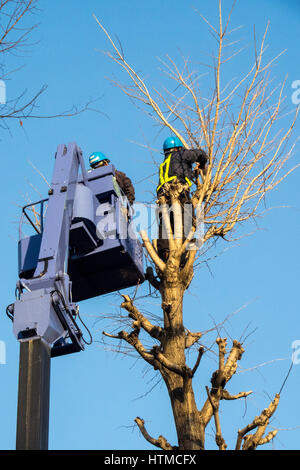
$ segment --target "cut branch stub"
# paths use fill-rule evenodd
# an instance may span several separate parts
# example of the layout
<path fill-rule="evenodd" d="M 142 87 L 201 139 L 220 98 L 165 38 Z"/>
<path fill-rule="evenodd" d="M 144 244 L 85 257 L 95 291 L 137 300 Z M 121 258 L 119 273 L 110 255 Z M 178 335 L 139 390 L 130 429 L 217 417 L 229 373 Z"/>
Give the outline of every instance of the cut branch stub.
<path fill-rule="evenodd" d="M 268 442 L 278 434 L 271 431 L 264 439 L 263 435 L 269 423 L 270 418 L 272 417 L 276 410 L 279 402 L 280 396 L 279 394 L 276 394 L 274 399 L 267 408 L 264 409 L 259 416 L 256 416 L 253 421 L 244 428 L 238 431 L 238 436 L 236 446 L 236 450 L 240 450 L 242 442 L 244 439 L 243 450 L 255 450 L 257 446 Z M 257 428 L 255 434 L 250 435 L 249 432 Z"/>
<path fill-rule="evenodd" d="M 157 439 L 151 437 L 146 430 L 144 420 L 138 417 L 136 417 L 134 421 L 135 421 L 139 428 L 144 438 L 149 442 L 155 446 L 160 448 L 164 450 L 172 450 L 176 449 L 176 447 L 172 447 L 168 442 L 165 437 L 164 438 L 161 434 Z"/>

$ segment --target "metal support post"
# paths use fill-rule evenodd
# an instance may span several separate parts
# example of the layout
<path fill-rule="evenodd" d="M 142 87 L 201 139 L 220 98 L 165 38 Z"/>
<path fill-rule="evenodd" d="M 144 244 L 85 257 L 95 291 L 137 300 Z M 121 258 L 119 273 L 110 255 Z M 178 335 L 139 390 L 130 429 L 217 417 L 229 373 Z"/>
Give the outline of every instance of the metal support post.
<path fill-rule="evenodd" d="M 48 450 L 49 415 L 50 381 L 50 365 L 51 351 L 49 346 L 42 338 L 37 338 L 20 343 L 19 378 L 18 400 L 17 423 L 16 450 Z"/>

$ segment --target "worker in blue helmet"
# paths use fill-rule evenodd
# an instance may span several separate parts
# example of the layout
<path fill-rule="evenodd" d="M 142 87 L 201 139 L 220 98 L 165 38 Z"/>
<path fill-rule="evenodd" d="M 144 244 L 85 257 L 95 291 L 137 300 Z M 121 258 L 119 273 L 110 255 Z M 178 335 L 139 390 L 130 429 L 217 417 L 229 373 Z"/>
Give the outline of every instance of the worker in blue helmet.
<path fill-rule="evenodd" d="M 101 166 L 107 165 L 111 162 L 110 161 L 102 152 L 95 152 L 91 154 L 89 158 L 89 163 L 92 169 L 93 169 L 97 168 Z"/>
<path fill-rule="evenodd" d="M 202 170 L 205 174 L 205 168 L 207 161 L 207 156 L 204 150 L 200 149 L 185 149 L 180 139 L 176 136 L 170 136 L 163 142 L 164 157 L 165 155 L 164 161 L 161 163 L 159 171 L 159 183 L 157 187 L 158 196 L 164 189 L 164 184 L 173 181 L 177 181 L 183 184 L 188 184 L 188 187 L 191 187 L 196 175 L 199 170 Z M 192 167 L 195 163 L 195 168 Z"/>
<path fill-rule="evenodd" d="M 126 174 L 118 170 L 115 170 L 115 177 L 118 184 L 121 189 L 127 198 L 129 203 L 132 205 L 135 199 L 135 191 L 132 183 L 130 179 L 126 175 Z M 90 155 L 89 159 L 90 167 L 94 170 L 100 167 L 109 165 L 110 159 L 106 157 L 105 153 L 99 152 L 95 152 Z"/>
<path fill-rule="evenodd" d="M 157 187 L 157 193 L 158 197 L 164 195 L 168 204 L 172 202 L 169 194 L 165 191 L 166 183 L 178 182 L 184 185 L 184 189 L 180 194 L 179 199 L 182 207 L 183 215 L 183 239 L 187 230 L 184 223 L 187 212 L 195 227 L 195 217 L 190 194 L 190 187 L 201 170 L 204 175 L 206 172 L 206 165 L 208 158 L 204 150 L 200 149 L 185 149 L 180 139 L 176 136 L 171 136 L 166 138 L 163 144 L 164 160 L 160 165 L 159 172 L 159 183 Z M 169 255 L 169 241 L 163 237 L 163 225 L 161 212 L 158 209 L 159 238 L 157 242 L 158 252 L 159 256 L 166 261 Z M 174 229 L 173 224 L 172 212 L 170 213 L 170 219 L 172 230 Z M 181 261 L 182 266 L 185 262 L 186 256 L 184 254 Z"/>
<path fill-rule="evenodd" d="M 171 136 L 167 138 L 166 138 L 164 142 L 163 147 L 164 151 L 171 149 L 178 148 L 182 148 L 183 146 L 182 142 L 180 140 L 177 136 Z"/>

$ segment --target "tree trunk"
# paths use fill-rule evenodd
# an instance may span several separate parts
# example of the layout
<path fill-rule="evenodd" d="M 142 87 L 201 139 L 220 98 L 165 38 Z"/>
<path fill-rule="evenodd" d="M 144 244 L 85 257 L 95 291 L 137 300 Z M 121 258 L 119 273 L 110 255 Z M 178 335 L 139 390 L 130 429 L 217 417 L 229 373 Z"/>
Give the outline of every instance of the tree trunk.
<path fill-rule="evenodd" d="M 194 393 L 192 387 L 192 381 L 189 377 L 184 379 L 180 377 L 175 373 L 170 372 L 167 378 L 164 377 L 168 390 L 171 402 L 175 425 L 177 433 L 179 449 L 182 450 L 200 450 L 204 449 L 204 427 L 201 421 L 199 412 L 195 400 Z"/>
<path fill-rule="evenodd" d="M 192 378 L 186 374 L 181 375 L 178 373 L 164 368 L 162 374 L 168 390 L 171 402 L 178 439 L 179 449 L 184 450 L 199 450 L 204 448 L 204 430 L 200 418 L 196 403 L 192 386 Z M 164 322 L 165 338 L 162 342 L 163 354 L 170 363 L 175 364 L 183 370 L 188 369 L 186 366 L 185 349 L 185 330 L 183 324 L 182 308 L 184 289 L 180 283 L 177 276 L 174 276 L 173 270 L 168 266 L 165 278 L 161 288 L 162 302 L 162 306 L 164 314 Z"/>

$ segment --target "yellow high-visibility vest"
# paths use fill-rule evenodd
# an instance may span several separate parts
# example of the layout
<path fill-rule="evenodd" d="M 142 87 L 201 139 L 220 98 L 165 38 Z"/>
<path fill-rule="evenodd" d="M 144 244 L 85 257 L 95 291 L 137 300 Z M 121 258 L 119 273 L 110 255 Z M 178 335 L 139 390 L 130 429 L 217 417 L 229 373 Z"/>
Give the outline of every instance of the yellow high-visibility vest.
<path fill-rule="evenodd" d="M 160 164 L 159 171 L 159 186 L 158 186 L 156 191 L 158 192 L 164 184 L 176 179 L 178 177 L 176 176 L 169 176 L 169 170 L 172 154 L 171 152 L 168 157 L 164 160 L 164 162 Z M 185 178 L 186 180 L 190 187 L 191 185 L 192 187 L 192 182 L 186 177 Z"/>

